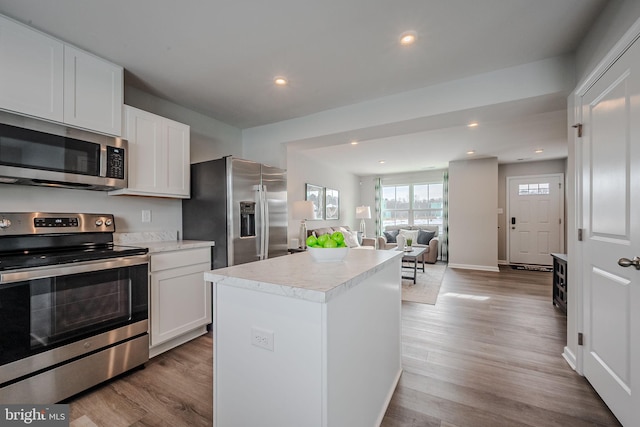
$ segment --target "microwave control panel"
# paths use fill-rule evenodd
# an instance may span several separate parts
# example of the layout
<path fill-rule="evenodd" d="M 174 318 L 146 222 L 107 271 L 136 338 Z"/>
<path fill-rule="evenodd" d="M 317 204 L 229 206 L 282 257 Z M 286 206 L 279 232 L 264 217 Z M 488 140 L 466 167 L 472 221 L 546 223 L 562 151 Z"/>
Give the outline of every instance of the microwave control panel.
<path fill-rule="evenodd" d="M 107 146 L 107 161 L 106 176 L 107 178 L 124 179 L 125 175 L 125 150 L 122 148 Z"/>

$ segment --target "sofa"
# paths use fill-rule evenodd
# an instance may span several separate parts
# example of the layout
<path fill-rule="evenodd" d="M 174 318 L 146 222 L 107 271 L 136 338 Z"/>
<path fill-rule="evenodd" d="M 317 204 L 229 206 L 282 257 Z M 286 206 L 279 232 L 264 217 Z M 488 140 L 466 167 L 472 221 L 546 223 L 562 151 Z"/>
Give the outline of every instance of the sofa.
<path fill-rule="evenodd" d="M 332 233 L 336 231 L 343 231 L 353 232 L 349 226 L 337 226 L 335 227 L 324 227 L 313 229 L 307 229 L 307 236 L 313 235 L 317 237 L 323 234 Z M 372 238 L 363 238 L 362 243 L 357 245 L 353 244 L 347 245 L 352 248 L 360 246 L 369 248 L 375 248 L 376 240 Z"/>
<path fill-rule="evenodd" d="M 438 232 L 439 234 L 439 229 L 437 225 L 396 225 L 394 226 L 387 226 L 384 231 L 387 233 L 377 237 L 377 245 L 378 249 L 393 249 L 397 248 L 397 242 L 392 241 L 388 241 L 388 236 L 391 237 L 400 234 L 400 230 L 415 231 L 411 234 L 417 234 L 414 232 L 420 230 L 433 233 L 433 237 L 428 242 L 428 244 L 419 244 L 417 237 L 413 239 L 412 246 L 417 247 L 425 247 L 426 249 L 419 261 L 433 264 L 436 263 L 438 257 L 439 243 Z M 404 234 L 409 234 L 405 232 Z"/>

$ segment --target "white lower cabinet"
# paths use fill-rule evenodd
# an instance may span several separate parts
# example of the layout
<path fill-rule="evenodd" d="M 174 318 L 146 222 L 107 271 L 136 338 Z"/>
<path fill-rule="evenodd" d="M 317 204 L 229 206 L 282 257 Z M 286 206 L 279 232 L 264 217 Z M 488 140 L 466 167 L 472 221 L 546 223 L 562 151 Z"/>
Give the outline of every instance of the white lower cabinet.
<path fill-rule="evenodd" d="M 212 316 L 211 289 L 204 280 L 203 272 L 211 270 L 211 247 L 187 249 L 150 254 L 150 358 L 184 343 L 207 332 L 205 327 L 211 323 Z"/>

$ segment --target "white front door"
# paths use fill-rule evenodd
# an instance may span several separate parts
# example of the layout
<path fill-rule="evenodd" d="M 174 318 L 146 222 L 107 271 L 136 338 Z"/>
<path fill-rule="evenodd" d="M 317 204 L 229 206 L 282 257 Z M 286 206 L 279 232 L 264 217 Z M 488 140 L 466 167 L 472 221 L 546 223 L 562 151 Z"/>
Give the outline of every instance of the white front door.
<path fill-rule="evenodd" d="M 562 173 L 553 175 L 546 175 L 508 178 L 509 210 L 507 217 L 507 224 L 509 235 L 509 262 L 514 263 L 548 265 L 552 265 L 552 259 L 550 254 L 560 252 L 562 248 L 561 241 L 563 209 Z"/>
<path fill-rule="evenodd" d="M 640 254 L 640 44 L 636 42 L 582 97 L 583 147 L 582 171 L 583 251 L 582 259 L 584 332 L 583 353 L 583 373 L 624 426 L 640 426 L 640 271 L 633 267 L 625 268 L 617 263 L 622 258 L 633 259 Z"/>

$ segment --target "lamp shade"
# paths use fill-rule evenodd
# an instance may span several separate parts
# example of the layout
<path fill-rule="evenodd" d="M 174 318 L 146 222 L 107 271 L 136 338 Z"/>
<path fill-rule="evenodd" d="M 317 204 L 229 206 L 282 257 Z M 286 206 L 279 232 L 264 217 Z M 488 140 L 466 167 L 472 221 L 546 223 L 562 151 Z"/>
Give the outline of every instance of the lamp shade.
<path fill-rule="evenodd" d="M 293 219 L 300 220 L 314 219 L 314 205 L 312 201 L 294 201 L 293 206 L 292 213 Z"/>
<path fill-rule="evenodd" d="M 359 219 L 370 219 L 371 217 L 371 211 L 369 206 L 360 206 L 356 207 L 356 218 Z"/>

